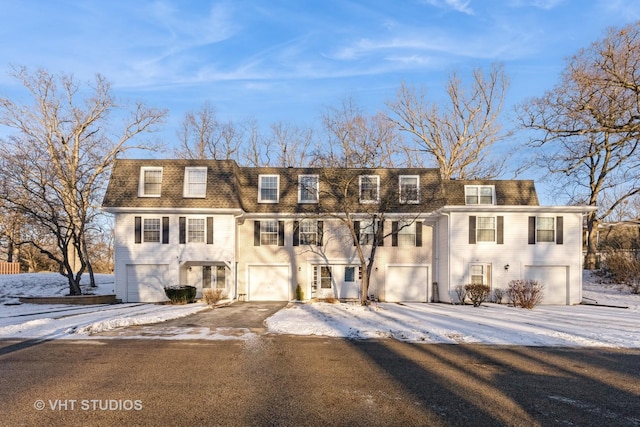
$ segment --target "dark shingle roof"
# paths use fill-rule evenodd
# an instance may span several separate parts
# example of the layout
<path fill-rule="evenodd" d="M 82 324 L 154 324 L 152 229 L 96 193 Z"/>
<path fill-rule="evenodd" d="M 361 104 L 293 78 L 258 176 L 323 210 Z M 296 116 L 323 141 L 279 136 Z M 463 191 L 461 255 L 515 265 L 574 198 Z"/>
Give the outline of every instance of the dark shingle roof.
<path fill-rule="evenodd" d="M 497 205 L 507 205 L 514 206 L 519 205 L 538 206 L 539 203 L 533 180 L 450 180 L 444 182 L 444 192 L 447 205 L 465 205 L 465 194 L 464 189 L 465 185 L 491 185 L 495 186 Z"/>
<path fill-rule="evenodd" d="M 116 162 L 103 202 L 103 208 L 114 208 L 241 209 L 248 213 L 313 213 L 320 209 L 324 212 L 343 212 L 345 207 L 339 203 L 345 180 L 350 180 L 348 193 L 358 196 L 358 176 L 363 175 L 380 175 L 381 199 L 389 199 L 388 205 L 384 208 L 384 212 L 413 213 L 430 212 L 446 205 L 465 205 L 464 185 L 495 185 L 498 205 L 539 205 L 533 181 L 493 180 L 454 180 L 442 182 L 438 170 L 433 168 L 394 168 L 368 169 L 240 167 L 232 160 L 133 160 L 123 159 Z M 189 167 L 208 167 L 206 198 L 183 198 L 184 168 Z M 163 167 L 161 197 L 137 197 L 141 167 Z M 298 204 L 298 176 L 303 174 L 318 175 L 320 182 L 320 204 Z M 258 181 L 261 174 L 271 174 L 280 176 L 280 199 L 278 204 L 258 203 Z M 397 195 L 400 175 L 418 175 L 420 179 L 420 204 L 400 204 Z M 373 206 L 354 203 L 351 212 L 363 212 Z"/>

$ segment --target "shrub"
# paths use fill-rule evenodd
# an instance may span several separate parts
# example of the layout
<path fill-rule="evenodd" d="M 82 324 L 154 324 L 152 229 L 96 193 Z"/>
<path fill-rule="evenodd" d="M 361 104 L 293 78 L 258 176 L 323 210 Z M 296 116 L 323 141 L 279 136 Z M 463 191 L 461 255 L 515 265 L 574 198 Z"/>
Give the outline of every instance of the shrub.
<path fill-rule="evenodd" d="M 300 301 L 304 300 L 304 293 L 300 285 L 298 284 L 296 288 L 296 298 L 299 302 Z"/>
<path fill-rule="evenodd" d="M 501 304 L 505 294 L 505 292 L 503 289 L 499 288 L 495 288 L 493 291 L 493 299 L 495 303 L 500 304 Z"/>
<path fill-rule="evenodd" d="M 195 301 L 196 293 L 196 288 L 192 286 L 184 285 L 178 285 L 164 288 L 166 296 L 168 297 L 172 304 L 182 304 L 191 303 Z"/>
<path fill-rule="evenodd" d="M 210 305 L 214 305 L 223 299 L 227 297 L 227 292 L 223 289 L 211 288 L 203 290 L 203 298 L 206 303 Z"/>
<path fill-rule="evenodd" d="M 622 252 L 611 251 L 606 254 L 605 262 L 604 260 L 606 270 L 612 275 L 614 280 L 619 283 L 623 283 L 630 286 L 632 294 L 640 294 L 640 262 L 633 255 Z"/>
<path fill-rule="evenodd" d="M 479 307 L 488 297 L 490 293 L 490 287 L 486 285 L 480 284 L 469 284 L 464 286 L 465 291 L 467 295 L 471 301 L 474 307 Z"/>
<path fill-rule="evenodd" d="M 532 280 L 513 280 L 508 284 L 507 295 L 514 306 L 531 309 L 542 302 L 544 285 L 538 281 Z"/>
<path fill-rule="evenodd" d="M 458 303 L 464 305 L 465 303 L 466 295 L 467 293 L 466 288 L 460 285 L 455 288 L 455 291 L 458 298 Z"/>

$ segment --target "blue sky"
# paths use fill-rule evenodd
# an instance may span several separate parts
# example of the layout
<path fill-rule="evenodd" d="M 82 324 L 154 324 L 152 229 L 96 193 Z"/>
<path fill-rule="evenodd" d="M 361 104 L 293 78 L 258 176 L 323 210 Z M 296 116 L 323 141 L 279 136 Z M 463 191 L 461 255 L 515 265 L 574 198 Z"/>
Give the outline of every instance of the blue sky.
<path fill-rule="evenodd" d="M 426 86 L 433 99 L 438 99 L 449 72 L 455 68 L 463 75 L 473 67 L 487 67 L 494 62 L 502 62 L 511 81 L 506 108 L 508 114 L 513 105 L 554 87 L 566 58 L 604 36 L 607 27 L 620 26 L 640 19 L 640 2 L 624 0 L 335 0 L 122 1 L 0 0 L 0 94 L 12 97 L 17 95 L 17 82 L 8 77 L 9 65 L 25 65 L 32 69 L 42 67 L 54 72 L 68 72 L 85 81 L 100 73 L 113 83 L 115 95 L 169 109 L 169 119 L 161 138 L 171 145 L 177 126 L 186 111 L 199 109 L 206 100 L 216 108 L 219 117 L 236 121 L 254 118 L 263 128 L 278 120 L 302 126 L 317 126 L 322 109 L 350 95 L 371 112 L 384 108 L 385 101 L 392 98 L 401 82 Z"/>

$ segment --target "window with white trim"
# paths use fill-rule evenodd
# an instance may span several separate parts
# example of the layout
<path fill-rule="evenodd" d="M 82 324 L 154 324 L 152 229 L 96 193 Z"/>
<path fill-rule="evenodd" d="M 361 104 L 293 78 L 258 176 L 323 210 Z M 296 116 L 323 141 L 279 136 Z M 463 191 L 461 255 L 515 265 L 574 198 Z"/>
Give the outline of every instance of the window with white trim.
<path fill-rule="evenodd" d="M 260 245 L 278 245 L 278 235 L 279 229 L 277 220 L 260 220 Z"/>
<path fill-rule="evenodd" d="M 298 180 L 298 199 L 299 203 L 318 203 L 319 184 L 318 175 L 299 175 Z"/>
<path fill-rule="evenodd" d="M 142 167 L 140 171 L 139 192 L 139 197 L 160 197 L 161 193 L 162 175 L 163 167 Z"/>
<path fill-rule="evenodd" d="M 470 284 L 477 284 L 490 286 L 491 278 L 491 264 L 470 264 L 469 269 L 469 276 Z"/>
<path fill-rule="evenodd" d="M 344 277 L 344 281 L 347 282 L 355 282 L 355 272 L 356 267 L 354 266 L 346 266 L 345 268 Z"/>
<path fill-rule="evenodd" d="M 302 245 L 316 245 L 317 241 L 318 229 L 318 224 L 317 220 L 311 219 L 302 219 L 299 224 L 299 243 Z"/>
<path fill-rule="evenodd" d="M 329 266 L 321 266 L 320 269 L 320 288 L 323 289 L 331 289 L 332 287 L 332 268 Z"/>
<path fill-rule="evenodd" d="M 380 233 L 379 228 L 382 224 L 380 220 L 371 220 L 367 221 L 359 221 L 359 236 L 361 245 L 373 245 L 376 234 Z M 381 243 L 379 241 L 379 246 Z"/>
<path fill-rule="evenodd" d="M 482 217 L 478 216 L 476 224 L 476 234 L 478 242 L 496 242 L 496 221 L 495 217 Z"/>
<path fill-rule="evenodd" d="M 279 175 L 259 175 L 258 203 L 277 203 L 279 200 Z"/>
<path fill-rule="evenodd" d="M 378 175 L 361 175 L 359 178 L 359 187 L 360 203 L 379 203 L 379 192 L 380 180 Z"/>
<path fill-rule="evenodd" d="M 205 243 L 205 218 L 188 218 L 187 223 L 187 241 L 190 243 Z"/>
<path fill-rule="evenodd" d="M 398 229 L 398 246 L 403 247 L 411 247 L 416 246 L 416 223 L 414 222 L 408 225 L 399 222 Z"/>
<path fill-rule="evenodd" d="M 493 205 L 495 200 L 495 187 L 492 185 L 465 185 L 465 201 L 466 205 Z"/>
<path fill-rule="evenodd" d="M 161 234 L 161 223 L 160 218 L 143 218 L 143 242 L 159 243 Z"/>
<path fill-rule="evenodd" d="M 555 242 L 555 217 L 536 217 L 536 242 Z"/>
<path fill-rule="evenodd" d="M 405 176 L 399 176 L 400 203 L 414 204 L 419 203 L 420 198 L 419 191 L 419 176 L 417 175 Z"/>
<path fill-rule="evenodd" d="M 183 193 L 184 197 L 202 198 L 206 196 L 207 167 L 185 167 L 184 185 L 184 189 Z"/>

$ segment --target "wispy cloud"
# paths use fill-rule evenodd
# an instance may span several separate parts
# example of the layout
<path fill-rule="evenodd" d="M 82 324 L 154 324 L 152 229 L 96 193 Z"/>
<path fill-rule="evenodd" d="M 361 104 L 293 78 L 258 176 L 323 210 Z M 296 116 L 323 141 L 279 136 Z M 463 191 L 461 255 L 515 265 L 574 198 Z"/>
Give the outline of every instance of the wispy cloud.
<path fill-rule="evenodd" d="M 429 5 L 444 9 L 452 9 L 458 12 L 470 15 L 474 14 L 473 10 L 470 6 L 471 0 L 423 0 Z"/>

